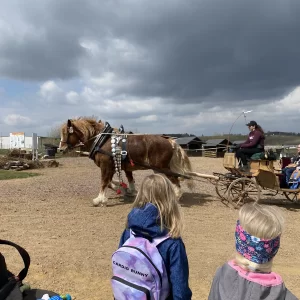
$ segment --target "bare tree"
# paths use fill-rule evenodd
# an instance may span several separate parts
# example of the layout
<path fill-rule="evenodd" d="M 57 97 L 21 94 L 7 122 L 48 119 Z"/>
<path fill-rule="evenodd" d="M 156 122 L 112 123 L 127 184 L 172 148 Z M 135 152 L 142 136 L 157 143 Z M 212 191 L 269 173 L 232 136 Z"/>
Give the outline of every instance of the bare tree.
<path fill-rule="evenodd" d="M 57 125 L 53 127 L 49 130 L 49 131 L 47 136 L 49 137 L 56 138 L 60 138 L 60 130 L 62 125 Z"/>

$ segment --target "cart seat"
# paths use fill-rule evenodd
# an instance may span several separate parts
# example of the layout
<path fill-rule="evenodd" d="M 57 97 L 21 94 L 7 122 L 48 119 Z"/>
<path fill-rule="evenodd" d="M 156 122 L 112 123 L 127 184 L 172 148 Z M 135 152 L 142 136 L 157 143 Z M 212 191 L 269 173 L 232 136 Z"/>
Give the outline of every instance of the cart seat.
<path fill-rule="evenodd" d="M 250 160 L 250 169 L 252 173 L 254 173 L 260 171 L 265 171 L 274 173 L 274 170 L 273 161 L 267 160 L 263 160 L 259 159 L 261 160 Z"/>

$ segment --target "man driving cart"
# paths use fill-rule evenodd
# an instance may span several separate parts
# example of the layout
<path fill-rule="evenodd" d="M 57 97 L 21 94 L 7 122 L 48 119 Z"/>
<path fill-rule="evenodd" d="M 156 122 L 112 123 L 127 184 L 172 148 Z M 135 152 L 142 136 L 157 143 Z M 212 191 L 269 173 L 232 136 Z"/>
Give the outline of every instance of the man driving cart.
<path fill-rule="evenodd" d="M 260 125 L 258 125 L 256 121 L 251 121 L 245 125 L 248 126 L 250 132 L 247 139 L 243 144 L 237 145 L 236 156 L 239 162 L 239 167 L 240 171 L 247 172 L 250 170 L 247 159 L 249 159 L 253 154 L 257 153 L 264 152 L 264 148 L 265 136 L 264 132 Z"/>

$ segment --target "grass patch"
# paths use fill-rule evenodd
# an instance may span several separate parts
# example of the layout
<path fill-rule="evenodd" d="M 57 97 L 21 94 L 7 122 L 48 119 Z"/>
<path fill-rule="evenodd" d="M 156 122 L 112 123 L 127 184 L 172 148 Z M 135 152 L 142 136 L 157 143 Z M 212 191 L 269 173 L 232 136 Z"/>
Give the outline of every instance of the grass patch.
<path fill-rule="evenodd" d="M 0 155 L 7 155 L 9 153 L 9 149 L 0 149 Z"/>
<path fill-rule="evenodd" d="M 21 178 L 27 178 L 37 176 L 41 174 L 36 173 L 32 173 L 21 171 L 16 171 L 4 170 L 0 170 L 0 180 L 16 179 Z"/>

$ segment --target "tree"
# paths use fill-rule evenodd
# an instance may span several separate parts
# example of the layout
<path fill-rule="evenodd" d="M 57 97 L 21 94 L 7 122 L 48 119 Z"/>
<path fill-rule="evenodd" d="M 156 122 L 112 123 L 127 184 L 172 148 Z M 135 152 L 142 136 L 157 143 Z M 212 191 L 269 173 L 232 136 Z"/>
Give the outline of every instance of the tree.
<path fill-rule="evenodd" d="M 53 127 L 52 127 L 48 133 L 47 137 L 48 136 L 49 137 L 56 138 L 60 138 L 61 134 L 60 135 L 60 130 L 62 125 L 57 125 Z"/>

